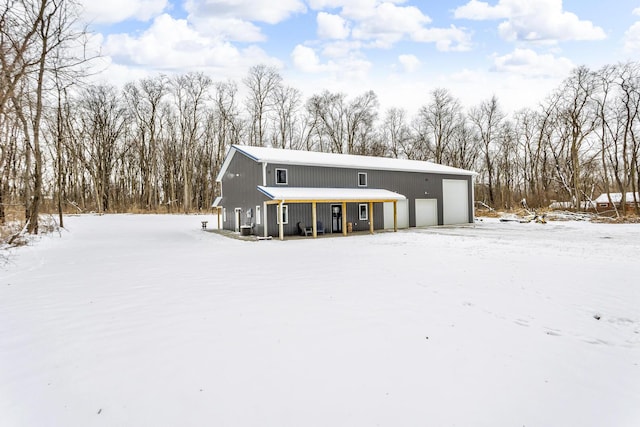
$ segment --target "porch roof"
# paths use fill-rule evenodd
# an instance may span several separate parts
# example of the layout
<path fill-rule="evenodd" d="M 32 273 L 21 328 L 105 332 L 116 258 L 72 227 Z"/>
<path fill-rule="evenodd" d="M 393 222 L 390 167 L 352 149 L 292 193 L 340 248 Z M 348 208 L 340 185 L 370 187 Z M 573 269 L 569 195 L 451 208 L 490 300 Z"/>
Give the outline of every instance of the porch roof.
<path fill-rule="evenodd" d="M 407 199 L 404 195 L 391 191 L 383 189 L 363 188 L 326 188 L 304 187 L 277 187 L 257 186 L 258 190 L 273 200 L 293 202 L 336 202 L 341 201 L 350 202 L 360 201 L 365 202 L 382 202 L 403 200 Z"/>

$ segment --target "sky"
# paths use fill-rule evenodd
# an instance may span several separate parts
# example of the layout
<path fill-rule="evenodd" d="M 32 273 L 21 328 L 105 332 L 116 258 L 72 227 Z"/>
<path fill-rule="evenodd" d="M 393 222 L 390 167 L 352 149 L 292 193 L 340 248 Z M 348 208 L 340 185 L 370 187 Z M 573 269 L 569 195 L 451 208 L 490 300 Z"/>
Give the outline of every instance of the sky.
<path fill-rule="evenodd" d="M 101 50 L 102 58 L 95 65 L 101 72 L 93 78 L 119 85 L 134 80 L 163 73 L 203 72 L 216 81 L 231 79 L 240 82 L 252 65 L 263 64 L 276 67 L 286 84 L 300 89 L 305 98 L 325 90 L 344 93 L 351 97 L 372 89 L 378 95 L 382 108 L 399 107 L 412 112 L 428 102 L 429 93 L 437 88 L 446 88 L 468 108 L 496 95 L 507 113 L 525 107 L 534 107 L 565 79 L 573 68 L 583 65 L 596 69 L 604 65 L 636 60 L 640 52 L 640 0 L 597 1 L 593 0 L 440 0 L 436 1 L 394 0 L 116 0 L 107 1 L 80 0 L 83 7 L 82 20 L 89 23 L 93 45 Z"/>

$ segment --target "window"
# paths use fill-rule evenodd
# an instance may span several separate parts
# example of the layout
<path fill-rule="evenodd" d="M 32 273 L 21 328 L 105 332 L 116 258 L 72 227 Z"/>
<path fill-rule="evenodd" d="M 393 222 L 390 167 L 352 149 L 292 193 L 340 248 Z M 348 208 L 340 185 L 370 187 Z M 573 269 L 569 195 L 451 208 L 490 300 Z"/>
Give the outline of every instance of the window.
<path fill-rule="evenodd" d="M 359 172 L 358 175 L 358 186 L 362 187 L 366 187 L 367 185 L 367 173 L 363 172 Z"/>
<path fill-rule="evenodd" d="M 282 205 L 281 222 L 283 224 L 288 224 L 288 205 Z M 280 209 L 280 205 L 276 205 L 278 210 Z M 280 221 L 277 223 L 280 224 Z"/>
<path fill-rule="evenodd" d="M 259 225 L 261 224 L 261 208 L 260 206 L 256 206 L 255 210 L 256 214 L 256 224 Z"/>
<path fill-rule="evenodd" d="M 223 216 L 223 222 L 226 222 L 227 220 L 227 215 L 226 208 L 223 208 L 223 212 L 222 210 Z"/>
<path fill-rule="evenodd" d="M 288 184 L 287 169 L 277 169 L 275 170 L 276 178 L 276 184 L 283 185 L 284 185 Z"/>
<path fill-rule="evenodd" d="M 366 204 L 359 204 L 359 219 L 362 220 L 368 220 L 368 205 Z"/>

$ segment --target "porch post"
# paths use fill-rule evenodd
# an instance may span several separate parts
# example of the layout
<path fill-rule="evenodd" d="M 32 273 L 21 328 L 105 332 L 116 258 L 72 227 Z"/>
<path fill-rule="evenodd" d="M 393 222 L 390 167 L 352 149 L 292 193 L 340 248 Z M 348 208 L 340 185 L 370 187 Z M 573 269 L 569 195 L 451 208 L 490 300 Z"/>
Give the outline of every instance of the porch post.
<path fill-rule="evenodd" d="M 312 234 L 315 239 L 317 236 L 317 202 L 313 201 L 312 204 Z"/>
<path fill-rule="evenodd" d="M 265 238 L 268 237 L 268 206 L 266 202 L 264 202 L 263 205 L 263 234 Z"/>
<path fill-rule="evenodd" d="M 397 232 L 398 228 L 397 223 L 397 200 L 394 200 L 393 202 L 393 206 L 394 224 L 394 232 Z"/>
<path fill-rule="evenodd" d="M 218 205 L 218 207 L 216 207 L 217 213 L 217 222 L 218 226 L 217 227 L 219 231 L 222 228 L 220 227 L 221 221 L 221 209 Z"/>
<path fill-rule="evenodd" d="M 347 234 L 347 221 L 346 217 L 347 213 L 347 204 L 346 202 L 342 202 L 342 233 L 345 237 Z"/>
<path fill-rule="evenodd" d="M 284 233 L 283 214 L 282 216 L 283 210 L 284 200 L 281 200 L 279 204 L 278 205 L 278 212 L 279 232 L 279 238 L 281 241 L 284 240 Z"/>
<path fill-rule="evenodd" d="M 374 221 L 373 206 L 373 202 L 370 201 L 368 205 L 369 205 L 369 230 L 370 234 L 373 234 L 374 232 Z"/>

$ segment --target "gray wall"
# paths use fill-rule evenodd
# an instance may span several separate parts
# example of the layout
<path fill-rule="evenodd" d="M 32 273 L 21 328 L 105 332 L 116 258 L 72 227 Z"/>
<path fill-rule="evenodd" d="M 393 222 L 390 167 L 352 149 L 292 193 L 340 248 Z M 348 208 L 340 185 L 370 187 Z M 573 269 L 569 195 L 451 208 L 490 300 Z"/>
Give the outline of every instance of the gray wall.
<path fill-rule="evenodd" d="M 409 199 L 409 226 L 415 226 L 415 199 L 434 198 L 438 200 L 438 224 L 443 225 L 442 179 L 459 179 L 467 181 L 469 198 L 469 222 L 473 222 L 472 180 L 470 176 L 411 172 L 386 171 L 362 169 L 348 169 L 308 166 L 269 164 L 267 168 L 267 186 L 275 186 L 275 168 L 283 168 L 288 170 L 288 187 L 323 187 L 346 188 L 358 188 L 358 171 L 367 173 L 367 188 L 385 189 L 396 192 L 405 196 Z M 358 222 L 358 229 L 368 229 L 368 224 L 362 226 L 359 222 L 357 212 L 357 203 L 349 206 L 347 220 L 354 223 Z M 374 219 L 376 229 L 383 228 L 382 204 L 375 204 Z"/>
<path fill-rule="evenodd" d="M 262 165 L 247 157 L 240 152 L 236 152 L 233 157 L 222 180 L 222 199 L 220 203 L 226 210 L 226 221 L 223 222 L 223 228 L 227 230 L 235 230 L 235 208 L 241 208 L 241 220 L 243 225 L 256 224 L 255 211 L 256 206 L 262 206 L 264 201 L 268 199 L 255 188 L 262 183 Z M 254 225 L 254 234 L 263 234 L 262 225 Z M 251 210 L 252 218 L 247 217 L 247 212 Z"/>
<path fill-rule="evenodd" d="M 438 200 L 438 224 L 443 225 L 442 179 L 462 179 L 468 182 L 469 204 L 469 222 L 473 222 L 472 180 L 470 176 L 462 175 L 446 175 L 427 173 L 385 171 L 362 169 L 352 169 L 276 164 L 268 164 L 266 168 L 266 186 L 275 186 L 275 168 L 287 169 L 288 187 L 315 187 L 358 188 L 358 171 L 367 173 L 367 188 L 384 189 L 396 192 L 409 198 L 409 226 L 416 226 L 415 199 L 434 198 Z M 256 189 L 256 185 L 262 185 L 263 176 L 262 165 L 250 159 L 240 152 L 236 151 L 222 180 L 222 189 L 223 197 L 220 205 L 226 209 L 226 220 L 222 228 L 233 230 L 235 226 L 234 208 L 241 208 L 241 219 L 243 224 L 254 224 L 254 233 L 262 236 L 264 224 L 257 225 L 255 208 L 268 199 Z M 302 204 L 288 203 L 289 221 L 284 227 L 285 235 L 298 234 L 297 223 L 301 221 L 311 227 L 312 210 L 310 204 Z M 369 229 L 369 221 L 359 221 L 358 203 L 347 203 L 346 221 L 352 223 L 354 231 L 365 231 Z M 322 222 L 327 233 L 331 232 L 332 221 L 330 204 L 317 203 L 317 219 Z M 269 205 L 267 213 L 269 225 L 267 230 L 269 235 L 278 235 L 279 231 L 275 220 L 277 216 L 276 205 Z M 374 203 L 374 229 L 384 228 L 383 207 L 382 203 Z M 250 209 L 253 217 L 246 217 Z"/>

